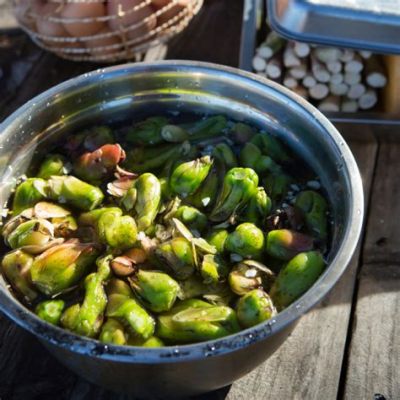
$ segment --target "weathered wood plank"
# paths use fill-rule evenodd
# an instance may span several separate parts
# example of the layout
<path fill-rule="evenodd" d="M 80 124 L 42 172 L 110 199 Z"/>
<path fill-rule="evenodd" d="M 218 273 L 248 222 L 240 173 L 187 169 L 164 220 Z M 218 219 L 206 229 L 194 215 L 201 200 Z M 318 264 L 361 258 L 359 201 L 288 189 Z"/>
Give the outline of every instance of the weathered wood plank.
<path fill-rule="evenodd" d="M 400 370 L 398 366 L 400 355 L 400 294 L 399 290 L 400 284 L 400 270 L 399 265 L 375 265 L 363 265 L 360 280 L 355 318 L 354 330 L 352 337 L 344 397 L 346 400 L 379 398 L 378 394 L 382 395 L 381 399 L 393 400 L 400 398 Z"/>
<path fill-rule="evenodd" d="M 262 365 L 245 377 L 233 384 L 228 396 L 228 400 L 266 399 L 290 399 L 325 400 L 336 399 L 338 390 L 341 368 L 345 347 L 351 308 L 352 299 L 360 251 L 359 246 L 346 272 L 337 285 L 319 307 L 303 317 L 290 337 L 274 355 Z M 366 142 L 354 142 L 350 144 L 358 163 L 363 178 L 365 194 L 369 193 L 374 167 L 374 163 L 377 146 L 376 141 Z"/>
<path fill-rule="evenodd" d="M 367 264 L 372 263 L 394 263 L 396 264 L 400 262 L 400 224 L 398 223 L 400 216 L 400 204 L 399 200 L 400 196 L 400 142 L 385 142 L 381 146 L 379 153 L 376 173 L 372 195 L 367 234 L 364 249 L 363 261 Z"/>

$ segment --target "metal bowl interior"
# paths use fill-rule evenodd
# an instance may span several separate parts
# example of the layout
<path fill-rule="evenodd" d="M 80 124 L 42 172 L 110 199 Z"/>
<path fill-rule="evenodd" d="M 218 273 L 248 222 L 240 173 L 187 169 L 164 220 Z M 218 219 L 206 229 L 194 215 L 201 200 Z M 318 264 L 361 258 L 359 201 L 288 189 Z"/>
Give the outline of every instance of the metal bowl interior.
<path fill-rule="evenodd" d="M 197 344 L 150 349 L 135 347 L 106 346 L 95 340 L 84 338 L 43 322 L 16 300 L 6 287 L 6 282 L 0 276 L 0 309 L 18 324 L 49 343 L 84 355 L 122 362 L 146 364 L 197 360 L 212 356 L 224 355 L 259 341 L 265 340 L 289 326 L 324 297 L 343 273 L 353 253 L 361 231 L 363 212 L 363 196 L 361 178 L 355 161 L 347 145 L 337 131 L 323 115 L 301 98 L 277 84 L 254 75 L 229 68 L 210 64 L 178 61 L 167 61 L 153 64 L 128 64 L 95 71 L 75 78 L 53 88 L 33 99 L 0 124 L 0 204 L 5 204 L 18 176 L 24 173 L 36 151 L 45 148 L 47 144 L 77 130 L 80 126 L 110 121 L 122 121 L 130 118 L 137 113 L 152 115 L 162 112 L 197 112 L 203 114 L 223 113 L 233 119 L 247 121 L 272 132 L 280 138 L 312 167 L 321 180 L 332 206 L 333 224 L 331 249 L 327 259 L 329 266 L 311 289 L 274 319 L 222 339 Z"/>

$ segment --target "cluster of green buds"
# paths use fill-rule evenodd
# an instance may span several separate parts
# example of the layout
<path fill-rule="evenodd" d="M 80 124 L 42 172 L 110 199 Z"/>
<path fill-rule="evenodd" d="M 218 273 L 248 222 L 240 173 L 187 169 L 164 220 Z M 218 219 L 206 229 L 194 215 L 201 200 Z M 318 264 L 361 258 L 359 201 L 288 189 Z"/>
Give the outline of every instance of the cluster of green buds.
<path fill-rule="evenodd" d="M 328 203 L 319 190 L 304 190 L 308 186 L 292 177 L 294 162 L 284 146 L 273 135 L 262 133 L 243 123 L 233 123 L 219 115 L 180 125 L 162 116 L 156 116 L 115 131 L 106 126 L 95 126 L 68 138 L 67 142 L 45 157 L 33 177 L 25 178 L 16 188 L 10 203 L 10 216 L 3 225 L 2 234 L 9 251 L 1 259 L 1 270 L 15 295 L 31 308 L 46 323 L 62 327 L 74 333 L 116 345 L 156 347 L 217 339 L 269 320 L 304 294 L 316 281 L 325 268 L 323 253 L 328 246 Z"/>

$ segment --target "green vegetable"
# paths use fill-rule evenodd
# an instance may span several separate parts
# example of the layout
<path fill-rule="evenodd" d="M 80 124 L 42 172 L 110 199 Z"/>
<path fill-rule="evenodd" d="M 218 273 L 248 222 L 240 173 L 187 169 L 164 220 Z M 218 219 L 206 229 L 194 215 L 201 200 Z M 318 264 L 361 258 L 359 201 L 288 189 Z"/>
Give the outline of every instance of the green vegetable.
<path fill-rule="evenodd" d="M 227 230 L 223 229 L 219 229 L 213 231 L 208 235 L 207 240 L 210 245 L 215 246 L 215 247 L 219 253 L 223 253 L 225 249 L 225 245 L 227 237 L 228 237 L 229 233 Z"/>
<path fill-rule="evenodd" d="M 34 258 L 30 255 L 20 250 L 16 250 L 6 254 L 3 258 L 1 263 L 2 271 L 13 288 L 15 290 L 20 294 L 28 301 L 32 301 L 36 299 L 38 293 L 31 280 L 30 273 Z"/>
<path fill-rule="evenodd" d="M 269 232 L 267 236 L 266 245 L 266 250 L 269 255 L 278 259 L 282 260 L 287 261 L 291 259 L 296 255 L 302 252 L 308 251 L 313 249 L 314 242 L 312 238 L 304 234 L 298 232 L 285 229 L 278 230 L 274 230 Z"/>
<path fill-rule="evenodd" d="M 243 296 L 239 300 L 236 308 L 238 320 L 241 326 L 245 328 L 249 328 L 273 317 L 276 313 L 274 306 L 270 298 L 267 293 L 260 289 L 254 289 Z"/>
<path fill-rule="evenodd" d="M 110 265 L 113 256 L 107 256 L 98 259 L 96 263 L 98 268 L 97 272 L 92 273 L 85 278 L 85 296 L 82 304 L 76 304 L 71 306 L 65 310 L 61 318 L 61 325 L 67 329 L 82 335 L 90 337 L 95 337 L 100 331 L 103 319 L 104 312 L 107 304 L 107 299 L 104 287 L 106 281 L 109 277 L 111 272 Z"/>
<path fill-rule="evenodd" d="M 150 173 L 143 173 L 135 182 L 135 189 L 137 193 L 136 200 L 134 208 L 135 210 L 137 223 L 139 231 L 144 231 L 152 225 L 159 209 L 161 198 L 161 186 L 157 177 Z"/>
<path fill-rule="evenodd" d="M 255 225 L 251 223 L 242 223 L 236 227 L 235 231 L 229 234 L 227 238 L 225 244 L 225 250 L 231 253 L 237 254 L 245 258 L 260 259 L 264 250 L 265 243 L 264 239 L 264 235 L 262 231 Z"/>
<path fill-rule="evenodd" d="M 108 294 L 108 303 L 105 316 L 115 318 L 120 321 L 123 325 L 127 326 L 129 330 L 134 336 L 144 340 L 149 338 L 153 335 L 155 327 L 155 321 L 147 312 L 134 298 L 123 293 L 115 293 Z"/>
<path fill-rule="evenodd" d="M 35 311 L 38 317 L 53 325 L 58 325 L 60 321 L 61 317 L 63 311 L 66 303 L 62 300 L 48 300 L 40 303 L 36 306 Z"/>
<path fill-rule="evenodd" d="M 243 211 L 240 217 L 241 220 L 259 225 L 262 225 L 269 214 L 271 210 L 272 206 L 271 200 L 266 193 L 263 187 L 258 187 L 256 192 L 251 198 L 247 206 Z"/>
<path fill-rule="evenodd" d="M 212 165 L 212 161 L 209 156 L 206 156 L 195 160 L 183 163 L 174 169 L 170 179 L 170 187 L 172 192 L 184 198 L 194 193 L 206 178 Z"/>
<path fill-rule="evenodd" d="M 177 237 L 168 242 L 163 243 L 155 250 L 155 254 L 161 262 L 165 264 L 172 273 L 180 280 L 186 279 L 194 273 L 195 269 L 195 263 L 192 245 L 188 240 L 182 237 Z"/>
<path fill-rule="evenodd" d="M 325 199 L 318 193 L 314 191 L 303 191 L 298 194 L 295 200 L 295 206 L 304 212 L 306 225 L 310 233 L 311 234 L 318 239 L 325 241 L 327 238 L 328 223 L 327 216 L 327 203 Z"/>
<path fill-rule="evenodd" d="M 125 139 L 129 144 L 140 145 L 153 145 L 161 143 L 165 140 L 164 139 L 161 133 L 164 126 L 167 125 L 168 121 L 165 117 L 157 116 L 155 117 L 151 117 L 141 122 L 137 123 L 131 128 L 127 131 Z"/>
<path fill-rule="evenodd" d="M 135 292 L 147 307 L 154 312 L 163 312 L 171 309 L 175 301 L 179 291 L 179 284 L 167 274 L 159 271 L 153 271 L 139 270 L 133 278 L 130 278 L 130 282 L 131 286 Z"/>
<path fill-rule="evenodd" d="M 40 201 L 46 198 L 46 192 L 47 184 L 44 179 L 36 178 L 29 178 L 23 182 L 18 185 L 15 192 L 13 201 L 12 206 L 13 215 L 18 215 L 24 210 L 29 208 L 33 206 Z"/>
<path fill-rule="evenodd" d="M 174 217 L 180 220 L 190 229 L 194 229 L 201 233 L 206 229 L 208 222 L 206 215 L 200 211 L 193 207 L 187 206 L 180 206 L 175 213 Z"/>
<path fill-rule="evenodd" d="M 258 182 L 258 177 L 254 170 L 247 168 L 234 168 L 229 170 L 224 179 L 222 191 L 218 199 L 216 204 L 209 217 L 213 221 L 223 221 L 229 218 L 238 208 L 243 206 L 253 197 L 257 190 Z"/>
<path fill-rule="evenodd" d="M 57 176 L 66 175 L 67 171 L 65 158 L 63 156 L 54 154 L 56 155 L 51 155 L 45 158 L 40 167 L 37 177 L 43 179 L 48 179 L 52 176 Z"/>
<path fill-rule="evenodd" d="M 110 344 L 118 345 L 122 346 L 127 344 L 128 340 L 128 336 L 125 331 L 124 326 L 117 320 L 113 318 L 108 318 L 106 322 L 102 326 L 100 335 L 99 340 L 102 342 Z"/>
<path fill-rule="evenodd" d="M 84 211 L 92 210 L 100 205 L 104 198 L 102 191 L 97 187 L 89 184 L 72 176 L 53 176 L 48 180 L 46 190 L 48 197 L 53 200 L 57 201 L 62 204 L 70 205 Z"/>
<path fill-rule="evenodd" d="M 226 306 L 215 306 L 200 300 L 193 299 L 184 301 L 172 309 L 169 313 L 160 315 L 157 331 L 157 336 L 166 340 L 180 343 L 195 342 L 216 339 L 236 332 L 240 329 L 237 320 L 236 313 L 230 308 Z"/>
<path fill-rule="evenodd" d="M 35 258 L 30 269 L 31 280 L 36 287 L 45 295 L 50 296 L 57 294 L 69 288 L 76 283 L 86 274 L 98 255 L 98 249 L 92 243 L 84 244 L 74 241 L 54 246 L 44 252 Z"/>
<path fill-rule="evenodd" d="M 261 263 L 253 260 L 244 260 L 234 266 L 229 274 L 228 280 L 231 290 L 235 293 L 241 296 L 254 289 L 262 287 L 268 290 L 275 279 L 275 275 L 271 270 Z"/>
<path fill-rule="evenodd" d="M 309 251 L 311 252 L 300 253 L 288 262 L 284 268 L 280 272 L 271 290 L 270 295 L 274 303 L 278 310 L 281 310 L 289 305 L 304 293 L 313 285 L 325 268 L 325 264 L 321 254 L 316 251 Z"/>

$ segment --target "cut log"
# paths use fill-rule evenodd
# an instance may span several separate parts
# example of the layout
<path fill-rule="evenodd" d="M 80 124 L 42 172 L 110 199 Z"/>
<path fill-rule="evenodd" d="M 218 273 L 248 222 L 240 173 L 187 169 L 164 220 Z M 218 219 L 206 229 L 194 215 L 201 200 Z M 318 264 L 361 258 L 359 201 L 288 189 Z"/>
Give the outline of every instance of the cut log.
<path fill-rule="evenodd" d="M 349 86 L 346 84 L 342 82 L 337 84 L 330 83 L 329 88 L 330 92 L 334 95 L 338 96 L 342 96 L 347 94 L 349 90 Z"/>
<path fill-rule="evenodd" d="M 320 61 L 324 63 L 329 63 L 327 62 L 339 60 L 342 53 L 343 52 L 339 49 L 334 47 L 318 47 L 313 50 L 313 52 L 314 56 Z"/>
<path fill-rule="evenodd" d="M 348 49 L 344 49 L 343 48 L 342 53 L 339 58 L 340 60 L 341 61 L 345 63 L 351 61 L 354 57 L 355 53 L 354 50 Z"/>
<path fill-rule="evenodd" d="M 269 59 L 272 57 L 283 48 L 286 43 L 286 40 L 274 32 L 270 32 L 267 36 L 265 41 L 261 44 L 257 50 L 257 54 L 261 57 L 265 59 Z"/>
<path fill-rule="evenodd" d="M 298 66 L 293 67 L 289 69 L 289 73 L 296 79 L 303 79 L 305 76 L 307 72 L 307 67 L 306 63 L 304 59 L 301 59 L 301 64 Z"/>
<path fill-rule="evenodd" d="M 283 53 L 283 63 L 286 68 L 289 68 L 302 65 L 301 64 L 300 60 L 298 57 L 294 52 L 293 48 L 290 46 L 286 46 L 286 47 Z"/>
<path fill-rule="evenodd" d="M 299 58 L 303 58 L 307 57 L 310 53 L 310 45 L 306 43 L 300 42 L 294 42 L 293 45 L 293 49 L 295 53 Z"/>
<path fill-rule="evenodd" d="M 327 61 L 326 66 L 327 70 L 333 74 L 336 74 L 341 72 L 343 64 L 338 60 Z"/>
<path fill-rule="evenodd" d="M 344 75 L 344 82 L 350 85 L 353 85 L 361 82 L 361 78 L 362 78 L 360 73 L 348 72 L 347 71 Z"/>
<path fill-rule="evenodd" d="M 319 103 L 318 108 L 320 110 L 326 112 L 338 112 L 340 109 L 340 98 L 341 97 L 332 95 L 327 97 Z"/>
<path fill-rule="evenodd" d="M 342 101 L 340 109 L 343 112 L 356 112 L 358 109 L 358 103 L 356 100 L 352 100 L 347 98 L 343 98 Z"/>
<path fill-rule="evenodd" d="M 350 99 L 358 99 L 366 92 L 366 88 L 364 84 L 360 83 L 354 85 L 350 85 L 349 90 L 347 94 L 347 97 Z"/>
<path fill-rule="evenodd" d="M 331 75 L 330 82 L 332 84 L 339 84 L 343 82 L 344 78 L 343 74 L 342 73 L 339 73 Z"/>
<path fill-rule="evenodd" d="M 363 59 L 357 54 L 355 54 L 353 59 L 345 63 L 344 69 L 346 71 L 344 72 L 359 73 L 363 70 L 364 66 Z"/>
<path fill-rule="evenodd" d="M 316 85 L 310 88 L 309 89 L 309 96 L 314 99 L 319 100 L 320 100 L 324 98 L 328 95 L 329 91 L 328 86 L 322 83 L 317 83 Z"/>
<path fill-rule="evenodd" d="M 324 83 L 329 82 L 330 78 L 331 75 L 323 64 L 315 57 L 311 57 L 311 69 L 312 73 L 317 81 Z"/>
<path fill-rule="evenodd" d="M 372 56 L 372 52 L 367 50 L 362 50 L 358 51 L 358 54 L 364 59 L 368 59 Z"/>
<path fill-rule="evenodd" d="M 377 103 L 378 101 L 378 97 L 375 89 L 368 89 L 358 100 L 358 104 L 360 109 L 365 110 L 373 108 Z"/>
<path fill-rule="evenodd" d="M 365 70 L 365 75 L 367 84 L 371 87 L 376 88 L 381 88 L 387 85 L 387 81 L 386 72 L 384 68 L 380 59 L 376 56 L 366 59 Z"/>
<path fill-rule="evenodd" d="M 288 88 L 292 89 L 296 87 L 298 85 L 298 81 L 292 76 L 287 72 L 283 80 L 283 85 Z"/>
<path fill-rule="evenodd" d="M 280 78 L 282 75 L 282 70 L 283 70 L 282 66 L 282 62 L 280 57 L 275 56 L 269 60 L 266 66 L 266 74 L 269 78 L 276 79 Z"/>
<path fill-rule="evenodd" d="M 252 64 L 253 68 L 256 72 L 265 71 L 267 65 L 265 59 L 264 59 L 259 56 L 255 56 L 253 59 Z"/>
<path fill-rule="evenodd" d="M 306 88 L 310 88 L 316 85 L 317 82 L 314 76 L 310 74 L 308 74 L 303 78 L 302 83 L 302 85 Z"/>

